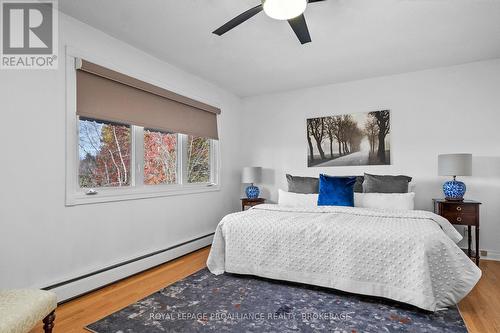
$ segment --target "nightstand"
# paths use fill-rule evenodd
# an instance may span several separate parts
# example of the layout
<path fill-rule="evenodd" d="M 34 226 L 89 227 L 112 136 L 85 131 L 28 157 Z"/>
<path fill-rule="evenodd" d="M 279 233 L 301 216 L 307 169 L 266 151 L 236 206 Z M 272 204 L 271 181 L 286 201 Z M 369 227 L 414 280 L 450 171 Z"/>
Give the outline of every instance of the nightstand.
<path fill-rule="evenodd" d="M 447 219 L 451 223 L 457 225 L 466 225 L 468 228 L 468 256 L 472 258 L 471 241 L 472 241 L 471 228 L 473 225 L 475 228 L 475 263 L 479 266 L 480 253 L 479 248 L 479 227 L 480 223 L 479 218 L 479 210 L 481 203 L 476 201 L 469 200 L 459 201 L 448 201 L 444 199 L 433 199 L 434 205 L 434 212 L 439 215 Z"/>
<path fill-rule="evenodd" d="M 245 209 L 245 207 L 250 207 L 265 203 L 266 199 L 262 198 L 248 199 L 250 198 L 243 198 L 241 199 L 242 207 L 242 211 L 246 210 Z"/>

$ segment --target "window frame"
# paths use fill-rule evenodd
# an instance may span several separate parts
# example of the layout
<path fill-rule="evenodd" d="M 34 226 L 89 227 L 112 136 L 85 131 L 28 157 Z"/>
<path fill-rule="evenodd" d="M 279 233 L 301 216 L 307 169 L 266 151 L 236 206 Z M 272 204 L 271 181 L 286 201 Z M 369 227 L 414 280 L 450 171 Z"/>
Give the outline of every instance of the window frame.
<path fill-rule="evenodd" d="M 188 156 L 184 144 L 187 140 L 187 135 L 177 133 L 177 184 L 164 184 L 150 185 L 144 184 L 144 128 L 140 126 L 130 125 L 131 131 L 131 163 L 130 168 L 132 176 L 130 185 L 122 187 L 104 187 L 96 188 L 97 194 L 91 195 L 87 194 L 88 189 L 79 187 L 79 118 L 76 113 L 76 79 L 75 58 L 85 58 L 93 62 L 150 83 L 173 91 L 177 90 L 165 84 L 152 81 L 137 73 L 132 73 L 126 68 L 118 68 L 115 64 L 107 63 L 73 48 L 66 46 L 66 193 L 65 202 L 66 206 L 140 199 L 218 191 L 220 190 L 220 144 L 219 140 L 210 139 L 210 181 L 206 183 L 188 183 L 185 179 L 185 166 L 184 161 Z M 190 97 L 202 101 L 200 97 L 191 95 Z M 218 104 L 206 100 L 207 104 Z"/>

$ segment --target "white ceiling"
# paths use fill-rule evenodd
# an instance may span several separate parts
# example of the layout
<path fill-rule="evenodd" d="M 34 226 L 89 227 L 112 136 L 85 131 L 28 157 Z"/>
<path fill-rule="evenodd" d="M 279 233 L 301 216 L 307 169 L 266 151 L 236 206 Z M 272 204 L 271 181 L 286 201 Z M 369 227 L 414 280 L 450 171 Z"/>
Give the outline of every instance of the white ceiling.
<path fill-rule="evenodd" d="M 63 12 L 157 57 L 207 79 L 241 96 L 247 96 L 311 86 L 400 73 L 500 57 L 500 0 L 332 0 L 310 4 L 305 13 L 313 43 L 301 45 L 286 22 L 273 20 L 261 13 L 221 37 L 211 34 L 213 30 L 250 7 L 260 4 L 257 0 L 59 0 L 59 6 Z"/>

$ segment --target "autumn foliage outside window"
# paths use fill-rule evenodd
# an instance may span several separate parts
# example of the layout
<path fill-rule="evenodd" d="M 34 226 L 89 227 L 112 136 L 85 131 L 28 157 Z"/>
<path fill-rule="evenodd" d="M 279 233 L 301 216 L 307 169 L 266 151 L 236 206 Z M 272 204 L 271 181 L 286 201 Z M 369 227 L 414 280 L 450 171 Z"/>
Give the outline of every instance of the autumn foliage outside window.
<path fill-rule="evenodd" d="M 188 136 L 187 144 L 188 162 L 188 175 L 187 179 L 188 183 L 206 183 L 210 182 L 210 139 L 191 136 Z"/>
<path fill-rule="evenodd" d="M 110 187 L 129 186 L 131 183 L 131 174 L 130 170 L 131 160 L 131 127 L 107 122 L 103 122 L 92 120 L 81 119 L 79 122 L 79 184 L 81 188 L 104 187 Z"/>
<path fill-rule="evenodd" d="M 144 130 L 144 184 L 150 185 L 165 184 L 171 184 L 176 183 L 177 179 L 176 171 L 177 167 L 177 134 L 165 133 L 157 131 L 148 130 Z"/>
<path fill-rule="evenodd" d="M 212 183 L 212 139 L 148 129 L 92 119 L 82 118 L 79 121 L 79 171 L 78 178 L 80 188 L 93 188 L 137 186 L 134 173 L 131 164 L 136 164 L 143 167 L 143 185 L 165 185 L 186 183 L 193 184 Z M 133 158 L 132 141 L 133 136 L 136 144 L 143 144 L 144 154 Z M 184 170 L 182 180 L 177 170 Z"/>

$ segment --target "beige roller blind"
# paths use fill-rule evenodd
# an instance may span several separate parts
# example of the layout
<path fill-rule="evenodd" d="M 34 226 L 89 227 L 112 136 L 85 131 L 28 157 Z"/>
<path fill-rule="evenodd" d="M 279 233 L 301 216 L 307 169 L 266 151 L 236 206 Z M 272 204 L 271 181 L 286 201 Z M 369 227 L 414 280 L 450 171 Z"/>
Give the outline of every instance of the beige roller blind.
<path fill-rule="evenodd" d="M 148 128 L 209 138 L 218 139 L 217 119 L 220 109 L 183 96 L 164 89 L 78 58 L 76 63 L 77 73 L 77 114 L 82 117 L 99 119 L 141 126 Z"/>

